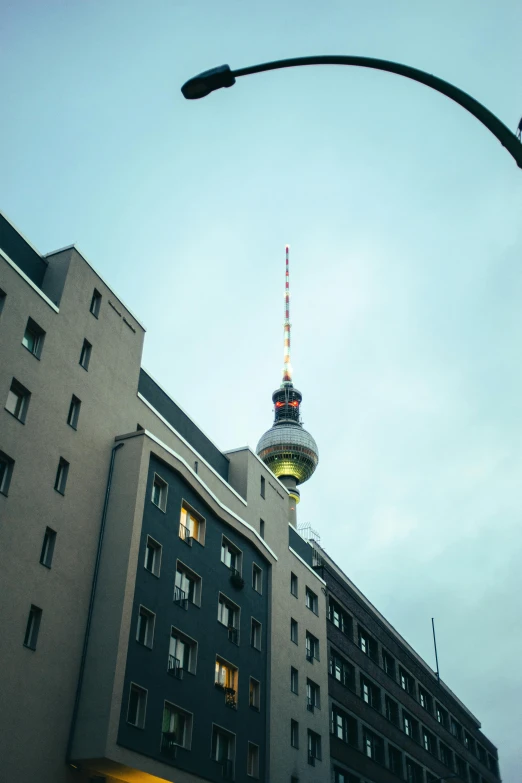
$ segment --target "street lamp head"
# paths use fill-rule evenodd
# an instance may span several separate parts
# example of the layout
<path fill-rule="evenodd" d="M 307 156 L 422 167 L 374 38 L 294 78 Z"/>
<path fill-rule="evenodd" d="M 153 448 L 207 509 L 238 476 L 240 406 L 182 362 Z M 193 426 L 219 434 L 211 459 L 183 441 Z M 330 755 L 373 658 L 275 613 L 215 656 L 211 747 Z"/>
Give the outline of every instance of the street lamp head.
<path fill-rule="evenodd" d="M 224 87 L 228 88 L 234 85 L 236 80 L 229 66 L 223 65 L 203 72 L 190 79 L 182 86 L 181 90 L 183 95 L 186 99 L 193 100 L 202 98 L 214 91 Z"/>

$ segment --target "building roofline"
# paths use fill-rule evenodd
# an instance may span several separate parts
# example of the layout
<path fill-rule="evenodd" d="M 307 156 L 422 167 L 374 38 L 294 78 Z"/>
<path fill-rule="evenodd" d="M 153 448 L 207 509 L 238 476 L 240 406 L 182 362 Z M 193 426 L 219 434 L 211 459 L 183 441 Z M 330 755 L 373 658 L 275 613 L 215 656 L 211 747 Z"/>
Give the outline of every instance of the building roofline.
<path fill-rule="evenodd" d="M 4 210 L 0 210 L 0 214 L 22 238 L 37 255 L 47 264 L 46 257 L 41 255 L 41 253 L 24 234 L 7 215 Z"/>
<path fill-rule="evenodd" d="M 234 449 L 230 449 L 222 453 L 225 455 L 243 451 L 247 451 L 251 453 L 270 474 L 273 478 L 286 493 L 288 495 L 290 495 L 289 491 L 286 487 L 275 475 L 271 470 L 252 449 L 248 446 L 243 447 L 239 447 Z"/>
<path fill-rule="evenodd" d="M 127 311 L 132 317 L 143 331 L 146 332 L 146 328 L 116 292 L 114 289 L 98 271 L 91 262 L 77 245 L 73 243 L 52 251 L 41 257 L 45 260 L 59 253 L 74 249 L 78 253 L 91 269 Z"/>
<path fill-rule="evenodd" d="M 314 541 L 313 547 L 318 550 L 321 556 L 348 585 L 361 601 L 380 621 L 386 629 L 406 650 L 425 671 L 436 679 L 436 674 L 426 662 L 389 622 L 349 578 L 318 543 Z M 438 680 L 437 684 L 444 690 L 473 721 L 479 730 L 481 727 L 481 722 L 463 703 L 442 680 Z"/>
<path fill-rule="evenodd" d="M 57 305 L 42 291 L 4 251 L 0 247 L 0 255 L 14 270 L 46 303 L 49 306 L 57 313 L 59 313 L 59 309 Z"/>

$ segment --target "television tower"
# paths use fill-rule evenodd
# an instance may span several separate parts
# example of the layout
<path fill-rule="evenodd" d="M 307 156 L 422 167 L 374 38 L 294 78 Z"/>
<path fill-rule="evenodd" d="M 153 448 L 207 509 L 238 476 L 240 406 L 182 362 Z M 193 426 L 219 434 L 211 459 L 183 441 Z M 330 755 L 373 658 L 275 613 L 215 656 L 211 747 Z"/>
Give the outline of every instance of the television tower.
<path fill-rule="evenodd" d="M 293 386 L 290 353 L 291 339 L 289 273 L 289 248 L 287 244 L 286 249 L 284 341 L 284 359 L 282 384 L 272 395 L 274 406 L 274 425 L 260 438 L 256 451 L 260 458 L 281 481 L 287 488 L 293 501 L 292 510 L 295 510 L 295 504 L 299 502 L 300 494 L 297 487 L 311 477 L 318 465 L 318 449 L 314 438 L 303 428 L 300 415 L 301 393 Z"/>

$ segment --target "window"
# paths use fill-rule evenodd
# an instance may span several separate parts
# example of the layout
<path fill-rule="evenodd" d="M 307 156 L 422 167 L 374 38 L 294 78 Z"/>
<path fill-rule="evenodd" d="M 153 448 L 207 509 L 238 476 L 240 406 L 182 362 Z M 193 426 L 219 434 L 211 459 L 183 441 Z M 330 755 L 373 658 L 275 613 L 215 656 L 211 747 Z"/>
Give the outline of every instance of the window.
<path fill-rule="evenodd" d="M 168 756 L 173 757 L 175 756 L 176 745 L 190 750 L 191 743 L 192 725 L 192 715 L 173 704 L 164 701 L 164 707 L 162 725 L 162 735 L 161 752 Z"/>
<path fill-rule="evenodd" d="M 183 563 L 177 559 L 174 590 L 174 595 L 173 599 L 175 603 L 183 608 L 188 608 L 188 602 L 197 606 L 201 606 L 202 581 L 201 577 L 190 569 Z"/>
<path fill-rule="evenodd" d="M 485 749 L 478 742 L 477 744 L 477 754 L 480 761 L 485 765 L 487 764 L 487 755 Z"/>
<path fill-rule="evenodd" d="M 1 288 L 0 291 L 0 314 L 2 313 L 5 303 L 6 298 L 6 294 Z"/>
<path fill-rule="evenodd" d="M 396 667 L 394 658 L 390 654 L 383 650 L 382 653 L 382 657 L 383 669 L 388 676 L 395 680 L 396 672 Z"/>
<path fill-rule="evenodd" d="M 403 774 L 403 761 L 402 754 L 400 750 L 389 744 L 388 747 L 389 767 L 391 772 L 402 778 Z"/>
<path fill-rule="evenodd" d="M 464 732 L 464 742 L 465 746 L 469 751 L 475 755 L 476 755 L 476 744 L 474 739 L 468 732 Z"/>
<path fill-rule="evenodd" d="M 181 509 L 180 520 L 179 537 L 188 544 L 192 545 L 193 539 L 204 546 L 205 537 L 205 521 L 200 515 L 184 503 Z"/>
<path fill-rule="evenodd" d="M 291 619 L 291 632 L 290 637 L 292 642 L 293 642 L 298 645 L 298 622 L 292 618 Z"/>
<path fill-rule="evenodd" d="M 253 589 L 257 591 L 258 593 L 262 594 L 262 577 L 263 573 L 261 568 L 254 563 L 253 562 L 252 571 L 252 585 Z"/>
<path fill-rule="evenodd" d="M 381 707 L 381 693 L 379 688 L 362 675 L 360 676 L 361 690 L 361 696 L 364 702 L 365 702 L 375 709 L 380 711 Z"/>
<path fill-rule="evenodd" d="M 457 722 L 455 718 L 451 717 L 450 722 L 450 731 L 453 736 L 455 736 L 458 740 L 462 742 L 462 726 Z"/>
<path fill-rule="evenodd" d="M 247 759 L 247 775 L 251 777 L 258 778 L 259 776 L 259 747 L 251 742 L 248 742 Z"/>
<path fill-rule="evenodd" d="M 467 781 L 467 766 L 463 759 L 456 754 L 455 755 L 455 770 L 457 774 L 463 781 Z"/>
<path fill-rule="evenodd" d="M 411 695 L 415 695 L 415 681 L 413 677 L 401 667 L 399 667 L 399 681 L 402 689 Z"/>
<path fill-rule="evenodd" d="M 358 727 L 356 719 L 350 716 L 335 706 L 333 706 L 331 716 L 331 733 L 338 738 L 354 747 L 358 747 Z"/>
<path fill-rule="evenodd" d="M 433 700 L 431 696 L 419 685 L 418 692 L 419 702 L 422 707 L 427 711 L 432 714 L 433 712 Z"/>
<path fill-rule="evenodd" d="M 436 754 L 436 741 L 435 736 L 424 727 L 422 727 L 422 736 L 423 746 L 425 750 L 432 754 Z"/>
<path fill-rule="evenodd" d="M 353 636 L 353 622 L 351 616 L 346 612 L 330 597 L 329 599 L 328 612 L 328 619 L 346 635 L 351 639 Z"/>
<path fill-rule="evenodd" d="M 317 708 L 318 710 L 320 707 L 320 687 L 315 683 L 311 680 L 307 678 L 306 688 L 307 700 L 307 709 L 312 712 Z"/>
<path fill-rule="evenodd" d="M 6 496 L 7 496 L 14 466 L 14 461 L 8 455 L 1 451 L 0 452 L 0 492 Z"/>
<path fill-rule="evenodd" d="M 265 539 L 265 523 L 263 519 L 260 519 L 260 534 L 261 538 Z"/>
<path fill-rule="evenodd" d="M 291 579 L 290 590 L 291 594 L 297 598 L 298 596 L 298 577 L 292 571 L 291 575 Z"/>
<path fill-rule="evenodd" d="M 57 532 L 46 526 L 40 558 L 40 563 L 48 568 L 51 568 Z"/>
<path fill-rule="evenodd" d="M 437 720 L 444 728 L 448 729 L 448 714 L 446 710 L 438 703 L 436 703 L 436 716 Z"/>
<path fill-rule="evenodd" d="M 138 728 L 144 728 L 145 722 L 147 695 L 147 691 L 141 687 L 133 683 L 132 683 L 130 687 L 127 717 L 127 722 Z"/>
<path fill-rule="evenodd" d="M 221 657 L 217 656 L 215 664 L 215 684 L 220 687 L 230 692 L 234 695 L 234 706 L 236 706 L 235 694 L 237 693 L 238 677 L 238 669 Z"/>
<path fill-rule="evenodd" d="M 298 671 L 295 667 L 291 667 L 291 690 L 294 694 L 298 694 Z"/>
<path fill-rule="evenodd" d="M 226 780 L 233 780 L 234 774 L 235 735 L 218 726 L 213 725 L 212 734 L 212 757 L 222 768 L 221 776 Z"/>
<path fill-rule="evenodd" d="M 480 783 L 480 780 L 478 772 L 471 767 L 469 767 L 469 771 L 470 783 Z"/>
<path fill-rule="evenodd" d="M 418 722 L 414 719 L 407 713 L 403 709 L 403 727 L 404 733 L 415 741 L 418 741 L 419 731 L 419 726 Z"/>
<path fill-rule="evenodd" d="M 249 679 L 249 706 L 256 710 L 260 710 L 260 682 L 251 676 Z"/>
<path fill-rule="evenodd" d="M 309 632 L 307 630 L 306 635 L 306 656 L 307 660 L 313 663 L 314 658 L 319 661 L 319 640 Z"/>
<path fill-rule="evenodd" d="M 306 587 L 305 592 L 305 596 L 306 606 L 318 616 L 318 597 L 310 588 Z"/>
<path fill-rule="evenodd" d="M 27 389 L 14 378 L 13 378 L 7 398 L 5 408 L 9 412 L 22 423 L 25 422 L 31 394 Z"/>
<path fill-rule="evenodd" d="M 69 464 L 64 458 L 60 457 L 56 475 L 54 487 L 60 494 L 64 495 L 67 482 L 69 468 Z"/>
<path fill-rule="evenodd" d="M 339 768 L 334 768 L 334 783 L 361 783 L 360 778 L 346 771 Z"/>
<path fill-rule="evenodd" d="M 179 679 L 183 679 L 183 671 L 192 674 L 196 674 L 197 660 L 197 642 L 176 628 L 172 626 L 169 647 L 168 668 L 167 670 L 170 675 Z"/>
<path fill-rule="evenodd" d="M 262 475 L 260 478 L 260 494 L 262 498 L 265 498 L 265 479 Z"/>
<path fill-rule="evenodd" d="M 147 647 L 152 648 L 153 642 L 155 619 L 155 615 L 143 606 L 139 607 L 138 617 L 136 639 L 139 643 Z"/>
<path fill-rule="evenodd" d="M 78 422 L 80 412 L 81 402 L 75 395 L 72 395 L 71 403 L 70 404 L 67 419 L 67 424 L 76 430 Z"/>
<path fill-rule="evenodd" d="M 363 753 L 368 757 L 380 764 L 384 764 L 384 740 L 365 727 L 363 727 Z"/>
<path fill-rule="evenodd" d="M 362 651 L 371 658 L 376 661 L 378 660 L 378 646 L 376 641 L 363 629 L 359 625 L 359 646 Z"/>
<path fill-rule="evenodd" d="M 239 630 L 240 608 L 224 595 L 220 593 L 219 595 L 218 608 L 218 621 L 228 628 L 228 639 L 235 644 L 239 644 Z"/>
<path fill-rule="evenodd" d="M 149 536 L 147 536 L 146 543 L 144 568 L 159 578 L 160 572 L 162 551 L 162 547 L 159 543 Z"/>
<path fill-rule="evenodd" d="M 453 768 L 452 759 L 453 754 L 449 747 L 439 741 L 439 755 L 441 762 L 451 769 Z"/>
<path fill-rule="evenodd" d="M 221 555 L 221 562 L 225 564 L 229 568 L 234 571 L 239 575 L 241 575 L 242 567 L 242 553 L 231 541 L 224 536 L 222 536 Z"/>
<path fill-rule="evenodd" d="M 158 474 L 154 473 L 151 500 L 154 505 L 158 507 L 161 511 L 166 512 L 167 502 L 168 484 Z"/>
<path fill-rule="evenodd" d="M 98 290 L 94 289 L 91 301 L 90 308 L 90 313 L 94 315 L 97 319 L 98 318 L 101 306 L 102 296 Z"/>
<path fill-rule="evenodd" d="M 315 760 L 321 760 L 322 756 L 321 751 L 321 736 L 312 730 L 308 729 L 308 763 L 314 765 L 315 765 Z"/>
<path fill-rule="evenodd" d="M 331 649 L 329 665 L 329 672 L 334 678 L 353 691 L 355 691 L 355 667 L 337 653 Z"/>
<path fill-rule="evenodd" d="M 291 720 L 291 746 L 295 748 L 299 748 L 299 723 L 295 720 Z"/>
<path fill-rule="evenodd" d="M 423 772 L 422 768 L 416 763 L 410 759 L 406 757 L 406 779 L 407 783 L 423 783 Z"/>
<path fill-rule="evenodd" d="M 40 358 L 43 346 L 45 336 L 45 332 L 33 319 L 29 318 L 25 330 L 22 341 L 22 345 L 37 358 Z"/>
<path fill-rule="evenodd" d="M 251 646 L 257 650 L 261 650 L 262 638 L 262 624 L 255 619 L 256 618 L 251 618 Z"/>
<path fill-rule="evenodd" d="M 386 717 L 389 721 L 395 725 L 399 726 L 399 715 L 398 704 L 392 699 L 387 695 L 385 697 L 385 709 Z"/>
<path fill-rule="evenodd" d="M 84 340 L 81 351 L 79 364 L 87 371 L 89 366 L 91 356 L 92 346 L 85 338 Z"/>
<path fill-rule="evenodd" d="M 42 610 L 34 605 L 31 605 L 27 623 L 24 641 L 24 646 L 35 651 L 36 648 L 42 614 Z"/>

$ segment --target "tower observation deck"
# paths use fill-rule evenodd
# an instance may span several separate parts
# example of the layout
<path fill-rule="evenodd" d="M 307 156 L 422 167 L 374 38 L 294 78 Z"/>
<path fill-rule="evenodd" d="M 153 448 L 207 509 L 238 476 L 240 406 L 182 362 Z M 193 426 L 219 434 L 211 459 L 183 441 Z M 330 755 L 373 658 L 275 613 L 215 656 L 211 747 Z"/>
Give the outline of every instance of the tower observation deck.
<path fill-rule="evenodd" d="M 312 435 L 305 430 L 301 422 L 300 409 L 302 394 L 293 386 L 290 358 L 290 334 L 291 326 L 289 318 L 289 249 L 286 245 L 285 302 L 284 341 L 284 358 L 283 379 L 281 385 L 272 395 L 274 406 L 274 424 L 260 439 L 256 451 L 260 458 L 285 485 L 296 502 L 299 502 L 299 491 L 296 487 L 308 480 L 314 472 L 318 463 L 318 447 Z"/>

